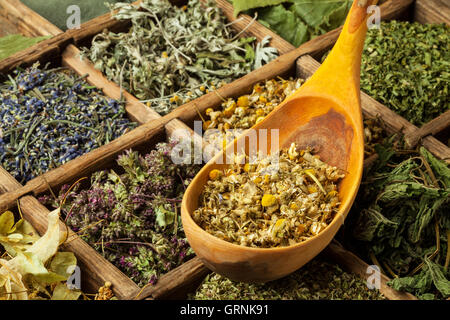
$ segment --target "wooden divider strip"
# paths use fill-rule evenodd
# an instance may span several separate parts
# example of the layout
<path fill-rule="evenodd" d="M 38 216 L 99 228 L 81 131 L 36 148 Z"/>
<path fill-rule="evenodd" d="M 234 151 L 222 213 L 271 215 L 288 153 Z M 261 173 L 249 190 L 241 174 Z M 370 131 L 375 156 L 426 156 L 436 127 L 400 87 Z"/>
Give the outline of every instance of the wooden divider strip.
<path fill-rule="evenodd" d="M 414 7 L 414 20 L 421 23 L 446 23 L 448 26 L 450 23 L 450 7 L 448 1 L 440 0 L 416 0 Z"/>
<path fill-rule="evenodd" d="M 159 133 L 163 132 L 164 126 L 170 119 L 164 117 L 142 125 L 109 143 L 64 164 L 42 175 L 31 180 L 21 188 L 4 194 L 0 196 L 0 211 L 7 209 L 14 205 L 16 199 L 28 194 L 33 194 L 37 195 L 46 192 L 50 187 L 53 188 L 75 181 L 76 177 L 89 175 L 96 171 L 101 169 L 105 159 L 112 157 L 116 157 L 125 150 L 133 148 L 152 138 Z"/>
<path fill-rule="evenodd" d="M 82 60 L 80 56 L 80 51 L 75 45 L 68 45 L 62 56 L 62 64 L 70 68 L 80 75 L 88 74 L 89 75 L 86 79 L 89 83 L 101 89 L 106 96 L 119 101 L 123 97 L 127 102 L 126 109 L 131 119 L 140 123 L 141 124 L 161 117 L 157 112 L 143 104 L 139 100 L 115 83 L 109 80 L 103 75 L 101 71 L 97 70 L 89 60 L 84 58 Z"/>
<path fill-rule="evenodd" d="M 199 284 L 210 271 L 201 261 L 198 257 L 195 257 L 167 273 L 161 276 L 155 285 L 146 287 L 133 294 L 126 298 L 128 300 L 155 299 L 183 299 L 186 294 Z"/>
<path fill-rule="evenodd" d="M 444 113 L 430 121 L 421 127 L 414 131 L 406 135 L 405 136 L 405 141 L 409 147 L 413 148 L 419 143 L 420 139 L 430 135 L 435 135 L 442 131 L 446 129 L 450 126 L 450 109 Z"/>

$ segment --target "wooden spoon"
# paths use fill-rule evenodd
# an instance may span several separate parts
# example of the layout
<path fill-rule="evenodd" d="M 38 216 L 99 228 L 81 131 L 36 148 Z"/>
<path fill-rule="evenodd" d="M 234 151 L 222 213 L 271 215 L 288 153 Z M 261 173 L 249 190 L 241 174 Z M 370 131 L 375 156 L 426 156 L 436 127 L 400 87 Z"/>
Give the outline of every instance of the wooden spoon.
<path fill-rule="evenodd" d="M 182 201 L 182 220 L 187 239 L 195 252 L 208 268 L 233 280 L 249 282 L 264 282 L 274 280 L 290 274 L 311 260 L 329 244 L 342 224 L 356 196 L 360 183 L 363 169 L 364 139 L 360 101 L 360 72 L 361 58 L 367 26 L 367 8 L 378 0 L 355 0 L 336 44 L 323 64 L 308 81 L 284 101 L 263 120 L 242 135 L 226 148 L 226 152 L 219 153 L 205 165 L 188 187 Z M 265 248 L 254 248 L 237 245 L 217 238 L 203 230 L 193 221 L 191 214 L 198 206 L 198 201 L 211 170 L 224 168 L 225 164 L 217 164 L 244 142 L 251 140 L 254 129 L 267 129 L 267 139 L 262 140 L 264 131 L 257 131 L 258 148 L 262 148 L 265 142 L 272 152 L 281 148 L 286 148 L 294 141 L 300 149 L 312 147 L 324 162 L 344 170 L 346 175 L 339 185 L 339 196 L 341 203 L 338 213 L 331 223 L 317 235 L 301 243 L 287 247 Z M 279 129 L 279 144 L 272 143 L 272 137 L 276 137 L 270 129 Z M 249 146 L 245 142 L 245 152 L 249 152 Z"/>

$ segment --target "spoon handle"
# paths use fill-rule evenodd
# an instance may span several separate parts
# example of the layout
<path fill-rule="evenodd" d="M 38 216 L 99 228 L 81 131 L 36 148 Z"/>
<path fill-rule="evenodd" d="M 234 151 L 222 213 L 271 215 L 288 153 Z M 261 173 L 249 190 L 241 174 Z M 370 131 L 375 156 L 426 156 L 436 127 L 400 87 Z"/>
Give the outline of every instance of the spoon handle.
<path fill-rule="evenodd" d="M 312 95 L 319 92 L 321 96 L 326 96 L 331 99 L 335 100 L 338 104 L 345 106 L 349 114 L 355 114 L 357 118 L 361 116 L 360 101 L 360 76 L 361 58 L 367 29 L 368 7 L 377 3 L 379 0 L 354 0 L 353 4 L 349 12 L 341 33 L 335 45 L 322 65 L 308 81 L 287 99 L 288 100 L 307 95 Z"/>

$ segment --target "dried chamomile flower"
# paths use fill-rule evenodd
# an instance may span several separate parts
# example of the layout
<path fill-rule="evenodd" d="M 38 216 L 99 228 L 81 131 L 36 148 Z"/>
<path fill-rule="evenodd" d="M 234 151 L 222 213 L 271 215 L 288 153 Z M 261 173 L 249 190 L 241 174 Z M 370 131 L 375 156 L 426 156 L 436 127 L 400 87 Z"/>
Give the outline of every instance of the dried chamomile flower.
<path fill-rule="evenodd" d="M 107 281 L 108 282 L 105 282 L 104 286 L 100 287 L 97 294 L 95 296 L 94 300 L 111 300 L 115 298 L 114 294 L 111 288 L 112 286 L 111 282 Z"/>
<path fill-rule="evenodd" d="M 337 189 L 337 184 L 345 175 L 337 168 L 326 164 L 308 150 L 297 151 L 296 145 L 292 144 L 289 148 L 264 157 L 259 153 L 255 163 L 249 163 L 247 155 L 245 164 L 241 161 L 241 157 L 237 156 L 233 165 L 221 170 L 216 169 L 210 172 L 210 179 L 206 184 L 199 200 L 201 206 L 193 212 L 193 219 L 198 225 L 211 234 L 221 239 L 244 246 L 268 248 L 272 247 L 293 245 L 309 239 L 324 230 L 333 219 L 340 206 Z"/>
<path fill-rule="evenodd" d="M 204 136 L 206 142 L 214 146 L 219 149 L 222 149 L 223 145 L 232 141 L 245 129 L 250 128 L 262 120 L 277 106 L 303 84 L 304 80 L 300 79 L 293 79 L 285 80 L 281 78 L 277 79 L 271 79 L 254 85 L 253 90 L 251 94 L 241 96 L 236 99 L 230 98 L 223 102 L 220 110 L 216 111 L 209 107 L 205 112 L 207 119 L 203 124 L 203 129 L 207 131 Z"/>

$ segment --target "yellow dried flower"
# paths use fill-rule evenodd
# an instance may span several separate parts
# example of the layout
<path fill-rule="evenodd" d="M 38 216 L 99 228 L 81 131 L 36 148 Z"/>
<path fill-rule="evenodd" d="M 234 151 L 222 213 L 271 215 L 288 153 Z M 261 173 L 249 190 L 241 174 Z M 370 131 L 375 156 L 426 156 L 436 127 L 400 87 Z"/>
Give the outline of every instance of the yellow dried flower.
<path fill-rule="evenodd" d="M 209 120 L 208 120 L 204 122 L 203 125 L 203 129 L 206 130 L 209 128 L 212 122 Z"/>
<path fill-rule="evenodd" d="M 255 113 L 256 113 L 257 116 L 263 116 L 264 114 L 264 110 L 262 109 L 257 109 Z"/>
<path fill-rule="evenodd" d="M 256 84 L 254 87 L 254 91 L 257 93 L 261 93 L 263 90 L 260 84 Z"/>
<path fill-rule="evenodd" d="M 249 100 L 247 95 L 239 97 L 237 103 L 238 107 L 248 107 L 249 105 Z"/>
<path fill-rule="evenodd" d="M 277 201 L 274 195 L 270 194 L 264 194 L 261 201 L 262 206 L 267 207 L 269 207 L 275 205 Z"/>
<path fill-rule="evenodd" d="M 255 122 L 256 124 L 262 121 L 262 119 L 263 121 L 265 117 L 261 116 L 257 118 Z"/>
<path fill-rule="evenodd" d="M 209 177 L 211 180 L 215 180 L 219 178 L 222 174 L 222 172 L 221 171 L 217 169 L 213 169 L 213 170 L 209 172 Z"/>
<path fill-rule="evenodd" d="M 223 113 L 226 117 L 230 117 L 234 112 L 236 108 L 236 104 L 234 101 L 232 104 L 223 111 Z"/>

